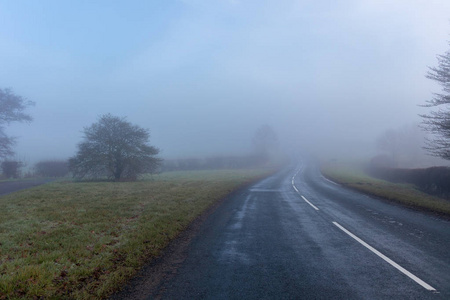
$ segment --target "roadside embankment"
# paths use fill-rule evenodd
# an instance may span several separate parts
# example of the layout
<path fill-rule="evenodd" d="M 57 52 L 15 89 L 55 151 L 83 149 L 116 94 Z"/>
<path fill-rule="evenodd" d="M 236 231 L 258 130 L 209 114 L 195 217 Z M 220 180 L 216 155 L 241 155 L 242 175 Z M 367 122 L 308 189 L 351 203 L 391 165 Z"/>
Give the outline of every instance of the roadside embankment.
<path fill-rule="evenodd" d="M 397 203 L 416 209 L 435 213 L 441 215 L 450 216 L 450 201 L 446 199 L 441 198 L 424 193 L 412 184 L 398 183 L 394 183 L 369 176 L 364 170 L 364 165 L 360 163 L 333 162 L 325 163 L 321 164 L 321 171 L 324 176 L 329 179 L 350 188 Z"/>
<path fill-rule="evenodd" d="M 55 182 L 0 197 L 0 205 L 2 209 L 0 216 L 0 299 L 29 298 L 46 298 L 94 299 L 105 298 L 124 284 L 143 266 L 155 257 L 195 219 L 220 199 L 243 185 L 270 174 L 274 170 L 268 169 L 249 170 L 189 171 L 162 173 L 137 182 Z"/>

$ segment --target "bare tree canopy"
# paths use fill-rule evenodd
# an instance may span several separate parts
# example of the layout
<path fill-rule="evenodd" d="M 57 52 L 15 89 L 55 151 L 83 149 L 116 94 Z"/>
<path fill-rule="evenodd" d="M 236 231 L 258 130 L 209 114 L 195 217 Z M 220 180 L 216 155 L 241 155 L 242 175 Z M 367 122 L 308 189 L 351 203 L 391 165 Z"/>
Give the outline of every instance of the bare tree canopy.
<path fill-rule="evenodd" d="M 107 114 L 101 117 L 98 122 L 84 129 L 84 141 L 78 145 L 79 149 L 75 157 L 71 158 L 69 162 L 70 169 L 74 177 L 79 178 L 99 178 L 106 177 L 111 180 L 135 180 L 139 174 L 155 172 L 160 163 L 160 159 L 156 157 L 160 150 L 152 146 L 148 145 L 149 135 L 148 130 L 139 127 L 128 122 L 124 119 Z"/>
<path fill-rule="evenodd" d="M 428 101 L 425 107 L 437 107 L 437 110 L 432 111 L 428 114 L 422 115 L 424 128 L 433 134 L 434 138 L 427 141 L 427 145 L 425 148 L 431 154 L 450 161 L 450 50 L 443 55 L 437 55 L 438 66 L 429 68 L 429 71 L 426 77 L 437 82 L 441 85 L 442 89 L 441 93 L 435 93 L 432 99 Z"/>
<path fill-rule="evenodd" d="M 8 89 L 0 89 L 0 124 L 8 123 L 16 121 L 20 122 L 25 121 L 30 121 L 33 119 L 29 115 L 23 112 L 27 106 L 35 104 L 34 103 L 26 100 L 20 96 L 13 93 L 12 90 L 7 88 Z"/>
<path fill-rule="evenodd" d="M 12 147 L 14 144 L 14 138 L 8 136 L 4 131 L 4 126 L 9 124 L 12 122 L 28 122 L 32 120 L 32 117 L 24 112 L 27 106 L 34 105 L 34 103 L 26 100 L 20 96 L 13 93 L 11 89 L 0 89 L 0 158 L 4 158 L 13 155 Z"/>

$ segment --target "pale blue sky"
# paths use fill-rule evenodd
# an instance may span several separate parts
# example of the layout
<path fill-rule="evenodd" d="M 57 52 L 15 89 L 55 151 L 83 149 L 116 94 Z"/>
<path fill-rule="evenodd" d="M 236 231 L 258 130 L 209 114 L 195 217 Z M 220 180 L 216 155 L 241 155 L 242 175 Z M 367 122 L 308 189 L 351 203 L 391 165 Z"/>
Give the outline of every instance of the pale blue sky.
<path fill-rule="evenodd" d="M 294 147 L 305 144 L 346 151 L 347 147 L 369 149 L 376 135 L 388 128 L 401 126 L 419 120 L 417 114 L 424 111 L 419 106 L 438 88 L 424 76 L 428 67 L 436 64 L 435 56 L 447 50 L 450 31 L 450 1 L 417 0 L 381 1 L 377 0 L 345 1 L 244 0 L 112 1 L 46 1 L 0 0 L 0 88 L 10 87 L 17 93 L 37 103 L 28 111 L 35 119 L 30 125 L 14 124 L 7 129 L 9 133 L 19 137 L 16 149 L 18 158 L 32 161 L 49 158 L 66 158 L 73 155 L 80 140 L 82 128 L 95 122 L 99 115 L 107 113 L 127 117 L 129 121 L 151 130 L 151 143 L 161 148 L 164 157 L 236 153 L 249 151 L 251 138 L 256 128 L 265 123 L 274 127 L 284 144 Z"/>

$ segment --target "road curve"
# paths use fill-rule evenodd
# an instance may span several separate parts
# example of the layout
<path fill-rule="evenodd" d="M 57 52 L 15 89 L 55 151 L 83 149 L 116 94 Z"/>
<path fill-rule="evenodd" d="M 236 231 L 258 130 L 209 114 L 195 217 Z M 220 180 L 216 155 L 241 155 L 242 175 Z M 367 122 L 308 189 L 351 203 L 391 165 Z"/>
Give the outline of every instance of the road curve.
<path fill-rule="evenodd" d="M 157 298 L 168 299 L 386 299 L 450 299 L 450 225 L 449 221 L 398 206 L 351 191 L 323 178 L 315 164 L 305 161 L 295 167 L 286 169 L 236 194 L 219 207 L 203 224 L 187 250 L 187 255 L 174 275 L 162 280 L 158 287 L 145 296 L 149 299 Z"/>

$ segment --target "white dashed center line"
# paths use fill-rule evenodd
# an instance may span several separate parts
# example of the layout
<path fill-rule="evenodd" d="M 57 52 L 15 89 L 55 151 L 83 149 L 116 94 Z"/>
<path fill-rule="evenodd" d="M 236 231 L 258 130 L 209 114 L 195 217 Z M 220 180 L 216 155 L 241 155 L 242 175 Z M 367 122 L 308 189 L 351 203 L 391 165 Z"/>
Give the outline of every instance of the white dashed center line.
<path fill-rule="evenodd" d="M 292 181 L 291 182 L 294 189 L 301 197 L 302 199 L 317 211 L 320 209 L 318 208 L 308 200 L 302 195 L 301 195 L 299 191 L 296 187 L 294 181 L 294 179 L 298 172 L 292 177 Z"/>

